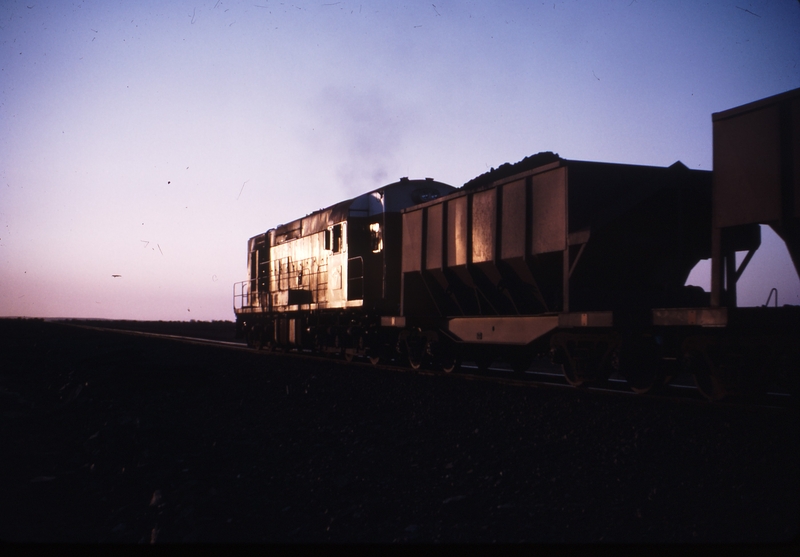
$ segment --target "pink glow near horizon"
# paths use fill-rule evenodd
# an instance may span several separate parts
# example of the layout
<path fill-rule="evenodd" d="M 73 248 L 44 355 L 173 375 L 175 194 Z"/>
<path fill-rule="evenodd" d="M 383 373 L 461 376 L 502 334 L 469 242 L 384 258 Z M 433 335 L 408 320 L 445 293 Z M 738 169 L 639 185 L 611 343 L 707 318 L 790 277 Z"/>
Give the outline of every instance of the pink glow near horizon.
<path fill-rule="evenodd" d="M 668 166 L 679 159 L 690 168 L 711 169 L 711 114 L 800 86 L 800 3 L 752 1 L 744 11 L 733 2 L 675 2 L 435 3 L 424 2 L 250 3 L 223 0 L 204 3 L 7 2 L 0 6 L 0 126 L 0 316 L 75 317 L 181 320 L 232 319 L 232 284 L 245 278 L 246 239 L 273 226 L 405 176 L 433 178 L 457 186 L 493 167 L 548 149 L 570 159 Z M 779 239 L 764 232 L 764 245 L 744 275 L 739 297 L 744 304 L 763 304 L 771 286 L 779 286 L 781 303 L 800 304 L 800 283 Z M 689 281 L 702 284 L 702 263 Z"/>

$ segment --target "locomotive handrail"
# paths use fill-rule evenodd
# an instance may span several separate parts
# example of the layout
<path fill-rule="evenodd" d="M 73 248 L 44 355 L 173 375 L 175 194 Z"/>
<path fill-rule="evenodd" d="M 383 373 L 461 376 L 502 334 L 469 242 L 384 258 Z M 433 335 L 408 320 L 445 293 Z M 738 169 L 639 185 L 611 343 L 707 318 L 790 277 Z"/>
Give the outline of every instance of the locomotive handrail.
<path fill-rule="evenodd" d="M 239 310 L 252 307 L 258 304 L 252 304 L 250 299 L 255 297 L 256 291 L 255 285 L 256 279 L 252 279 L 247 281 L 242 281 L 234 284 L 233 298 L 234 310 Z"/>

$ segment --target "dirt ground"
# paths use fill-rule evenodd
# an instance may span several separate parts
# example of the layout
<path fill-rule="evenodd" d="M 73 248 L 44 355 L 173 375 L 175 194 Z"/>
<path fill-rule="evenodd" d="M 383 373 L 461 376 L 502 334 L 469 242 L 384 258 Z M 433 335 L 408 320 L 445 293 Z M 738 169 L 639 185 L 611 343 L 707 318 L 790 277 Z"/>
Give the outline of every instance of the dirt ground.
<path fill-rule="evenodd" d="M 560 389 L 507 386 L 453 376 L 398 372 L 328 360 L 312 360 L 85 329 L 34 320 L 0 320 L 0 517 L 0 537 L 3 541 L 148 543 L 179 542 L 507 542 L 558 543 L 595 542 L 780 543 L 771 550 L 794 549 L 800 518 L 800 457 L 797 415 L 793 412 L 688 404 Z"/>

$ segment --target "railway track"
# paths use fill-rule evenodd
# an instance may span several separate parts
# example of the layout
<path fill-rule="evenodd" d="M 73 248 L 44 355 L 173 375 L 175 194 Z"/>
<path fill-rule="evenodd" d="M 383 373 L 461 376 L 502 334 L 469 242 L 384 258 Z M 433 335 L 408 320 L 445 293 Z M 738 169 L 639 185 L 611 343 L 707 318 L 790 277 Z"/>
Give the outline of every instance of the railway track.
<path fill-rule="evenodd" d="M 479 372 L 476 362 L 464 361 L 457 372 L 447 373 L 443 371 L 429 368 L 412 369 L 403 361 L 392 361 L 373 364 L 368 360 L 356 357 L 352 361 L 336 360 L 353 366 L 374 368 L 398 372 L 412 372 L 419 375 L 450 376 L 463 380 L 486 381 L 500 384 L 531 388 L 547 388 L 573 390 L 603 395 L 665 400 L 686 404 L 749 408 L 760 408 L 770 410 L 791 410 L 795 407 L 793 397 L 788 393 L 772 386 L 760 397 L 748 400 L 733 398 L 715 402 L 708 401 L 699 391 L 688 374 L 676 377 L 657 394 L 637 394 L 631 391 L 626 380 L 614 374 L 603 384 L 585 385 L 577 388 L 569 384 L 555 365 L 548 362 L 535 362 L 525 372 L 519 373 L 501 365 L 490 366 L 486 372 Z M 228 341 L 198 337 L 65 323 L 73 327 L 165 339 L 199 345 L 214 346 L 260 354 L 264 356 L 287 354 L 282 351 L 255 350 L 241 341 Z M 314 353 L 310 351 L 295 351 L 290 353 L 295 357 L 317 361 L 331 361 L 334 357 Z"/>

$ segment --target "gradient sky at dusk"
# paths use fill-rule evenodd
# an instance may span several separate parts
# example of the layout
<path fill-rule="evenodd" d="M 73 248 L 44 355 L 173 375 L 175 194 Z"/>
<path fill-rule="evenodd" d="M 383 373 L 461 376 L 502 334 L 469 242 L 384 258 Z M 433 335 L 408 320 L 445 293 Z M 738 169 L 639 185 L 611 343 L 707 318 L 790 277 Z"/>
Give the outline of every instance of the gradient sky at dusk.
<path fill-rule="evenodd" d="M 272 0 L 168 2 L 2 0 L 0 12 L 0 316 L 89 317 L 159 320 L 232 319 L 232 283 L 246 279 L 246 239 L 274 226 L 398 179 L 430 177 L 457 186 L 493 167 L 548 149 L 568 159 L 667 166 L 679 160 L 693 169 L 712 169 L 711 114 L 800 87 L 800 2 L 795 0 L 671 1 L 640 0 L 531 2 L 371 1 L 276 2 Z M 771 231 L 763 229 L 764 244 L 741 279 L 740 304 L 763 305 L 772 286 L 779 288 L 780 303 L 800 304 L 800 284 L 783 245 Z M 689 280 L 708 287 L 706 265 Z"/>

